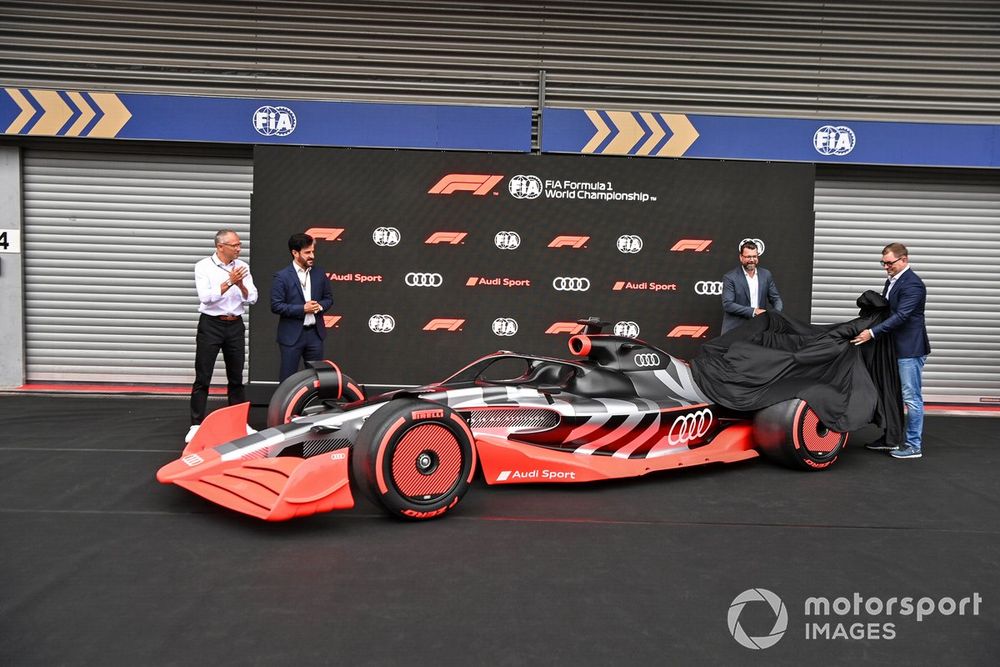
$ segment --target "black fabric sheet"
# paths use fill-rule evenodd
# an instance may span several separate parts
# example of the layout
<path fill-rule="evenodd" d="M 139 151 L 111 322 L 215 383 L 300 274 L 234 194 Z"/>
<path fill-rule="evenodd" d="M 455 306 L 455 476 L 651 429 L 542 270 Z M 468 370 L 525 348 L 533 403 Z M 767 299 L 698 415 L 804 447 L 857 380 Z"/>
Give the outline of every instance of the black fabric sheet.
<path fill-rule="evenodd" d="M 887 437 L 896 442 L 903 432 L 898 373 L 890 336 L 879 337 L 873 342 L 858 347 L 849 342 L 854 336 L 889 316 L 888 302 L 875 291 L 866 291 L 858 300 L 860 315 L 855 319 L 832 325 L 813 325 L 800 322 L 780 313 L 770 311 L 723 335 L 705 343 L 691 365 L 696 383 L 711 400 L 732 410 L 753 411 L 796 397 L 805 400 L 829 428 L 842 432 L 853 431 L 872 423 L 885 427 Z"/>

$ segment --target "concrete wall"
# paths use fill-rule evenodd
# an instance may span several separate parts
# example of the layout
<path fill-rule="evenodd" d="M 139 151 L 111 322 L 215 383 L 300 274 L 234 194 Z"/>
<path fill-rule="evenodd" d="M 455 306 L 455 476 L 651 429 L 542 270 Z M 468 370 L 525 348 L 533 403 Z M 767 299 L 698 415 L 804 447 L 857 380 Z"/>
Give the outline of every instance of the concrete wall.
<path fill-rule="evenodd" d="M 24 329 L 22 204 L 21 191 L 21 153 L 18 147 L 0 146 L 0 234 L 6 231 L 9 246 L 6 250 L 0 245 L 0 342 L 0 389 L 23 385 L 25 376 Z"/>

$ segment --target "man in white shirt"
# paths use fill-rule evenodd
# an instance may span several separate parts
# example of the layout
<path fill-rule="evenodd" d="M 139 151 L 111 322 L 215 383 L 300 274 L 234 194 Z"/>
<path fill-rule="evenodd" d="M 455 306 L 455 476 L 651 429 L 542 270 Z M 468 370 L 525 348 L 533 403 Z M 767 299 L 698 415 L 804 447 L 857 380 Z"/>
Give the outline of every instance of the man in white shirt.
<path fill-rule="evenodd" d="M 723 310 L 722 334 L 767 311 L 768 302 L 773 310 L 780 312 L 783 308 L 783 303 L 771 273 L 766 269 L 759 267 L 759 254 L 757 244 L 748 240 L 740 245 L 740 266 L 724 274 L 722 300 Z"/>
<path fill-rule="evenodd" d="M 215 363 L 221 349 L 226 367 L 228 405 L 235 405 L 246 401 L 243 379 L 243 369 L 245 361 L 245 327 L 242 316 L 248 306 L 257 302 L 258 292 L 251 277 L 248 264 L 238 259 L 241 249 L 241 241 L 236 232 L 230 229 L 223 229 L 215 234 L 216 252 L 211 256 L 201 260 L 195 265 L 195 281 L 200 304 L 198 309 L 200 313 L 196 340 L 195 379 L 191 395 L 191 427 L 184 442 L 190 442 L 207 413 L 207 398 Z"/>

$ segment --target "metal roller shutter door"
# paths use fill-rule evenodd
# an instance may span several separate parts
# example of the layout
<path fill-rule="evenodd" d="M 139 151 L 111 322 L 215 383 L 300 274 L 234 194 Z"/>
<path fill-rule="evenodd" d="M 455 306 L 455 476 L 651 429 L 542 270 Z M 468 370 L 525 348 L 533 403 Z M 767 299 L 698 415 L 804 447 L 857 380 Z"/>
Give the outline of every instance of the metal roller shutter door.
<path fill-rule="evenodd" d="M 192 383 L 198 302 L 193 279 L 193 264 L 213 251 L 212 237 L 219 228 L 233 228 L 241 235 L 248 252 L 252 162 L 244 158 L 28 150 L 23 154 L 26 353 L 26 378 L 30 382 Z M 225 383 L 221 357 L 212 381 Z"/>
<path fill-rule="evenodd" d="M 932 351 L 924 371 L 924 399 L 937 402 L 1000 404 L 1000 182 L 995 173 L 934 170 L 837 169 L 818 169 L 815 199 L 816 223 L 812 321 L 825 323 L 857 316 L 854 300 L 864 289 L 881 289 L 886 275 L 877 263 L 883 246 L 896 240 L 908 246 L 913 269 L 922 277 L 928 287 L 927 319 Z"/>

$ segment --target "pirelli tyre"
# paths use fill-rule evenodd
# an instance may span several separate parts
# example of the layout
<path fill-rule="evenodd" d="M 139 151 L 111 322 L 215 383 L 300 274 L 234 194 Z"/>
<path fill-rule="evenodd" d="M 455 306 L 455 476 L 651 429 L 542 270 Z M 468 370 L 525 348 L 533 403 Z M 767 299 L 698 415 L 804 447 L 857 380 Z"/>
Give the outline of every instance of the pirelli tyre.
<path fill-rule="evenodd" d="M 354 443 L 351 456 L 352 476 L 360 490 L 391 514 L 404 519 L 423 520 L 439 517 L 455 507 L 467 491 L 476 467 L 476 452 L 471 432 L 465 422 L 456 412 L 444 405 L 413 399 L 396 399 L 382 406 L 367 419 Z"/>
<path fill-rule="evenodd" d="M 755 415 L 753 425 L 753 435 L 756 446 L 767 457 L 781 464 L 792 468 L 806 470 L 821 470 L 829 467 L 837 460 L 848 439 L 848 434 L 834 431 L 826 427 L 805 401 L 795 398 L 765 408 Z"/>
<path fill-rule="evenodd" d="M 329 402 L 340 403 L 348 403 L 365 398 L 361 389 L 348 375 L 342 373 L 337 365 L 330 361 L 314 362 L 317 366 L 304 369 L 286 378 L 277 388 L 273 394 L 268 406 L 267 417 L 267 426 L 271 427 L 289 422 L 294 417 L 326 409 Z"/>

